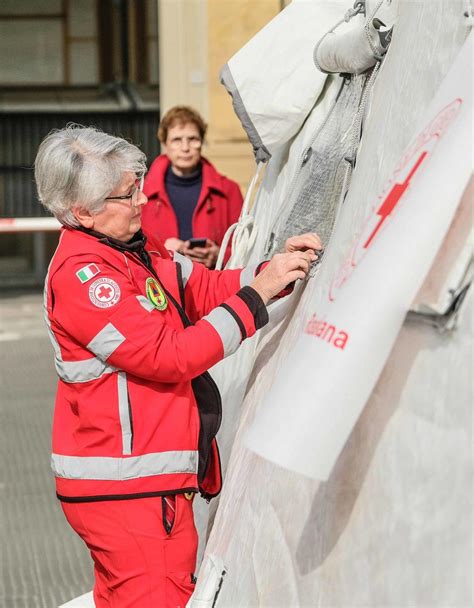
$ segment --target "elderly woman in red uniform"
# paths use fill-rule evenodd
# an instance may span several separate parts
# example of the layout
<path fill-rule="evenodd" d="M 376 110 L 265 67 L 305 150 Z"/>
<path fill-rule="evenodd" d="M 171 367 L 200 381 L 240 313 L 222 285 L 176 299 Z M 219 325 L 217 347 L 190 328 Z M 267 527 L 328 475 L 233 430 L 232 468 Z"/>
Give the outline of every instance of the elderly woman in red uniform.
<path fill-rule="evenodd" d="M 191 503 L 196 492 L 209 499 L 220 492 L 221 472 L 215 436 L 221 421 L 220 393 L 206 370 L 231 353 L 268 321 L 266 304 L 287 285 L 305 276 L 321 242 L 313 234 L 291 239 L 286 248 L 292 252 L 277 255 L 264 267 L 216 272 L 177 253 L 171 256 L 161 244 L 149 251 L 141 229 L 141 213 L 147 199 L 142 190 L 145 162 L 144 153 L 128 142 L 90 128 L 70 127 L 47 135 L 39 148 L 35 169 L 40 200 L 63 225 L 60 242 L 50 265 L 45 290 L 45 311 L 59 377 L 53 425 L 52 466 L 55 475 L 57 494 L 68 522 L 89 547 L 95 566 L 94 600 L 97 607 L 184 607 L 193 590 L 197 540 Z"/>
<path fill-rule="evenodd" d="M 150 202 L 143 213 L 143 231 L 152 240 L 155 236 L 163 240 L 167 248 L 182 253 L 194 261 L 198 261 L 212 269 L 215 265 L 221 244 L 227 228 L 238 220 L 243 202 L 238 184 L 220 173 L 201 153 L 207 129 L 206 123 L 197 111 L 187 106 L 175 106 L 166 112 L 161 121 L 158 131 L 162 154 L 155 159 L 145 180 L 144 191 Z M 229 248 L 225 260 L 231 254 Z"/>

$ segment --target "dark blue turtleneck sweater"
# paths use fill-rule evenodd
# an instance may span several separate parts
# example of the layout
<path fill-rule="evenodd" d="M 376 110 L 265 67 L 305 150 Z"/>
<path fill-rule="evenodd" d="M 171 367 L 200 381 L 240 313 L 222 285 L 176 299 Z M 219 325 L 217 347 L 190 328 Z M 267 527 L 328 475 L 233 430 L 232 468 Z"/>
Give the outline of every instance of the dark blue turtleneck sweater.
<path fill-rule="evenodd" d="M 194 174 L 182 177 L 173 173 L 170 164 L 165 175 L 165 186 L 169 199 L 177 217 L 179 232 L 179 238 L 183 240 L 187 240 L 193 237 L 192 228 L 192 219 L 194 210 L 198 201 L 202 186 L 202 168 L 201 164 Z"/>

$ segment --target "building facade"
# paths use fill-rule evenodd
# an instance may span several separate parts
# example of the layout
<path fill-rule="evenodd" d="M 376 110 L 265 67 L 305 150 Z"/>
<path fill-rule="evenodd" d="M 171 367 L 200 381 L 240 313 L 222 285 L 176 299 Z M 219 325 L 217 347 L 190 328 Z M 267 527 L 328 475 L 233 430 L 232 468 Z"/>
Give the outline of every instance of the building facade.
<path fill-rule="evenodd" d="M 244 132 L 233 112 L 230 98 L 219 82 L 219 71 L 230 57 L 285 6 L 283 0 L 79 0 L 42 0 L 3 0 L 0 4 L 0 285 L 41 283 L 57 240 L 57 229 L 47 230 L 46 213 L 38 202 L 33 179 L 33 164 L 39 142 L 51 129 L 60 128 L 71 122 L 96 126 L 108 132 L 125 137 L 140 146 L 151 161 L 160 152 L 156 134 L 160 114 L 176 103 L 195 106 L 210 124 L 204 152 L 220 171 L 239 182 L 244 193 L 254 167 L 252 153 Z M 26 228 L 19 218 L 30 218 Z"/>

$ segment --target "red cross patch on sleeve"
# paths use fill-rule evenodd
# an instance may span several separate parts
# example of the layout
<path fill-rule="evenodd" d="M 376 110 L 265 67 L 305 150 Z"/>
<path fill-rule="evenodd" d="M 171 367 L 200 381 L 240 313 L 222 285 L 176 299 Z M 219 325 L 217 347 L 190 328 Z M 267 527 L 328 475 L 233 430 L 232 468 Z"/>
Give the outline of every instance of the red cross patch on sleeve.
<path fill-rule="evenodd" d="M 99 279 L 98 279 L 91 284 L 89 288 L 89 297 L 91 302 L 96 306 L 100 308 L 105 308 L 113 306 L 119 301 L 121 293 L 119 285 L 113 280 L 109 278 L 104 277 Z"/>

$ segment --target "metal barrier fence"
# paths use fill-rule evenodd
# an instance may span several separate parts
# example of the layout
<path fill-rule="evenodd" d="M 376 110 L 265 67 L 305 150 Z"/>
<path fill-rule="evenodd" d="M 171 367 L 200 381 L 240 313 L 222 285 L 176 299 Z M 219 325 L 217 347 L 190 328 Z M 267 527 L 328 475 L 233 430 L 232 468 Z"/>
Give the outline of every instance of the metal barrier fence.
<path fill-rule="evenodd" d="M 45 217 L 49 215 L 38 202 L 33 175 L 33 165 L 37 149 L 42 139 L 54 128 L 61 128 L 72 122 L 88 126 L 93 125 L 108 133 L 122 137 L 134 143 L 144 151 L 150 163 L 159 152 L 159 144 L 156 138 L 159 117 L 156 111 L 142 111 L 138 112 L 52 114 L 24 113 L 0 113 L 0 218 L 33 217 Z"/>

